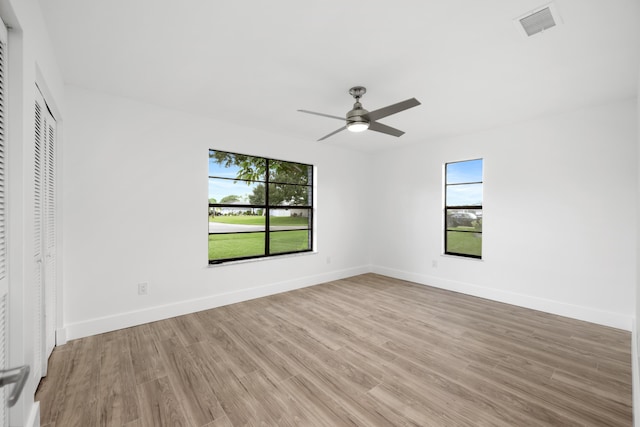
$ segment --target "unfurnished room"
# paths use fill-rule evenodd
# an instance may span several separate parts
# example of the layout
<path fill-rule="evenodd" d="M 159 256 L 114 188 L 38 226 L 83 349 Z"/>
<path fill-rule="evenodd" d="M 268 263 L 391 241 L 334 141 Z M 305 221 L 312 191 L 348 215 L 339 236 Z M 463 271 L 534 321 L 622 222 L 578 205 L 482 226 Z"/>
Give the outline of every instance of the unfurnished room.
<path fill-rule="evenodd" d="M 156 0 L 0 0 L 0 400 L 0 427 L 175 426 L 206 427 L 279 426 L 640 426 L 640 373 L 638 364 L 640 139 L 640 0 L 536 0 L 351 2 Z"/>

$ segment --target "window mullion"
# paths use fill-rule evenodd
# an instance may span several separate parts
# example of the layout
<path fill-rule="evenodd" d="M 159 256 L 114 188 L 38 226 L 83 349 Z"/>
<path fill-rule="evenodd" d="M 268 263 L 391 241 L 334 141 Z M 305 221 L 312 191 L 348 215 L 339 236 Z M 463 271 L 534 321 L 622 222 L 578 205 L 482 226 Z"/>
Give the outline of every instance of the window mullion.
<path fill-rule="evenodd" d="M 269 195 L 270 165 L 270 161 L 267 157 L 265 164 L 265 216 L 265 256 L 270 255 L 270 207 Z"/>

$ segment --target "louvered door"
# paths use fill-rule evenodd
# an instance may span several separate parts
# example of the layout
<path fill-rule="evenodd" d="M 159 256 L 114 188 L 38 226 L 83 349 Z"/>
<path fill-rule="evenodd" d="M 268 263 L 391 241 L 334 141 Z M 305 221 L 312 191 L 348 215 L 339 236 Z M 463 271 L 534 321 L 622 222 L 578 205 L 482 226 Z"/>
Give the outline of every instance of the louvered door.
<path fill-rule="evenodd" d="M 0 370 L 6 370 L 8 356 L 7 352 L 9 339 L 8 332 L 8 293 L 7 254 L 7 219 L 6 168 L 7 162 L 6 139 L 6 60 L 7 36 L 5 24 L 0 19 Z M 1 387 L 0 392 L 0 426 L 8 426 L 7 394 L 11 391 L 6 387 Z"/>
<path fill-rule="evenodd" d="M 56 195 L 56 122 L 47 108 L 45 120 L 44 181 L 44 214 L 43 218 L 45 235 L 43 247 L 44 253 L 44 302 L 45 306 L 44 333 L 45 337 L 44 341 L 45 349 L 44 373 L 46 374 L 47 359 L 51 354 L 55 345 L 55 337 L 56 295 Z"/>
<path fill-rule="evenodd" d="M 45 136 L 46 132 L 45 121 L 45 103 L 40 92 L 36 87 L 35 104 L 34 169 L 34 197 L 33 201 L 34 207 L 34 231 L 33 235 L 34 241 L 34 272 L 33 277 L 35 294 L 34 327 L 34 371 L 37 377 L 46 375 L 44 360 L 44 310 L 45 306 L 44 300 L 43 248 L 44 184 Z"/>
<path fill-rule="evenodd" d="M 55 120 L 50 112 L 42 95 L 36 86 L 35 107 L 34 165 L 34 283 L 36 298 L 35 323 L 36 329 L 34 346 L 35 356 L 34 370 L 42 376 L 46 376 L 47 360 L 55 345 L 55 322 L 56 294 L 55 290 L 56 262 L 56 151 L 55 143 L 56 137 L 56 125 Z"/>

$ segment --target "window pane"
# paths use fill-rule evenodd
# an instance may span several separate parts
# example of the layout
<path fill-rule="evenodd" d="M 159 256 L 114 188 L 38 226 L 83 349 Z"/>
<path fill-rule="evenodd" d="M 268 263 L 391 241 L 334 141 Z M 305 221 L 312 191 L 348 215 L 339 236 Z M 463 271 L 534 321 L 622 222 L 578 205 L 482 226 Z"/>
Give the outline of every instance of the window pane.
<path fill-rule="evenodd" d="M 482 206 L 483 194 L 483 184 L 461 184 L 459 185 L 450 185 L 446 187 L 446 206 Z"/>
<path fill-rule="evenodd" d="M 482 245 L 482 234 L 480 233 L 453 231 L 447 231 L 447 238 L 446 253 L 460 254 L 481 257 Z"/>
<path fill-rule="evenodd" d="M 216 207 L 209 207 L 209 233 L 249 232 L 256 231 L 264 231 L 266 222 L 262 209 L 252 208 L 238 208 Z"/>
<path fill-rule="evenodd" d="M 309 206 L 312 204 L 310 198 L 311 190 L 310 186 L 282 184 L 269 184 L 269 205 L 272 206 L 278 205 L 279 206 Z"/>
<path fill-rule="evenodd" d="M 269 180 L 273 182 L 297 184 L 310 184 L 313 169 L 312 166 L 296 163 L 274 160 L 270 160 Z"/>
<path fill-rule="evenodd" d="M 310 250 L 310 242 L 311 230 L 297 230 L 295 231 L 275 231 L 270 233 L 270 253 L 272 254 L 276 253 L 291 252 Z"/>
<path fill-rule="evenodd" d="M 262 158 L 214 150 L 209 150 L 209 176 L 244 179 L 249 180 L 265 181 L 266 160 Z"/>
<path fill-rule="evenodd" d="M 446 164 L 446 183 L 449 184 L 460 183 L 481 182 L 483 181 L 482 174 L 482 169 L 483 163 L 482 159 L 450 163 Z"/>
<path fill-rule="evenodd" d="M 447 230 L 460 230 L 475 231 L 482 232 L 482 210 L 452 209 L 446 209 Z"/>
<path fill-rule="evenodd" d="M 208 190 L 209 203 L 247 204 L 264 204 L 265 194 L 265 188 L 263 184 L 247 181 L 237 181 L 226 179 L 209 178 L 209 192 Z"/>
<path fill-rule="evenodd" d="M 270 209 L 270 230 L 284 230 L 307 229 L 311 228 L 310 215 L 310 209 Z"/>
<path fill-rule="evenodd" d="M 241 233 L 237 234 L 219 234 L 209 235 L 209 260 L 218 260 L 243 257 L 265 255 L 265 233 Z"/>

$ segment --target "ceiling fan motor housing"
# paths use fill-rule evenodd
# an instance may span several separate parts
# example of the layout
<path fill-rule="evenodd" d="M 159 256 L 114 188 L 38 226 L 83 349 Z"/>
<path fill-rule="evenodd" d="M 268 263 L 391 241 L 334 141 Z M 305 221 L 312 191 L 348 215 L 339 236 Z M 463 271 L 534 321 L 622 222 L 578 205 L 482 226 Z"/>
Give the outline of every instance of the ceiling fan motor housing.
<path fill-rule="evenodd" d="M 363 108 L 360 102 L 355 102 L 353 109 L 346 114 L 347 126 L 351 124 L 360 123 L 369 124 L 370 122 L 368 115 L 369 112 Z"/>

